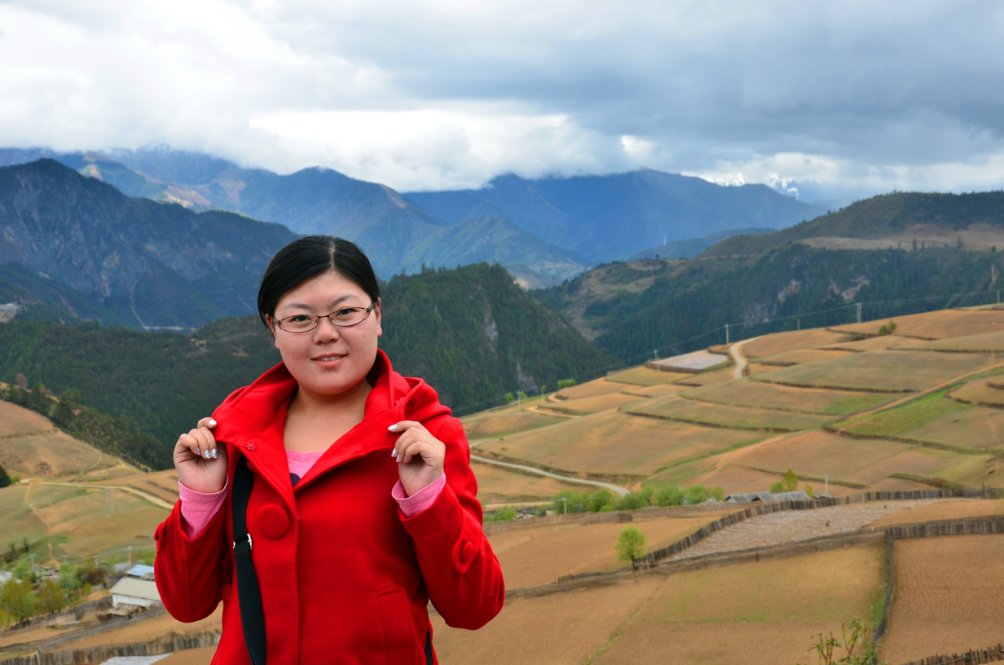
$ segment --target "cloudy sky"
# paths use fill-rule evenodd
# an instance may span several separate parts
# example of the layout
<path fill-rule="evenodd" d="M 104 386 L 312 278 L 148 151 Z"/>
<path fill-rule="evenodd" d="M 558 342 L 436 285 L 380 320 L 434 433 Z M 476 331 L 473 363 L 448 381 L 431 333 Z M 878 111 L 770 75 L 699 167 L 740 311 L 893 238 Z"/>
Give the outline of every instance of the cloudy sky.
<path fill-rule="evenodd" d="M 228 1 L 0 0 L 0 145 L 67 150 L 169 144 L 283 172 L 318 164 L 407 191 L 479 186 L 499 173 L 515 172 L 526 177 L 614 172 L 646 167 L 698 175 L 721 182 L 762 182 L 794 191 L 807 200 L 868 194 L 896 189 L 959 191 L 1002 189 L 1004 173 L 1004 2 L 903 0 L 821 2 L 801 0 L 717 1 L 423 0 Z"/>

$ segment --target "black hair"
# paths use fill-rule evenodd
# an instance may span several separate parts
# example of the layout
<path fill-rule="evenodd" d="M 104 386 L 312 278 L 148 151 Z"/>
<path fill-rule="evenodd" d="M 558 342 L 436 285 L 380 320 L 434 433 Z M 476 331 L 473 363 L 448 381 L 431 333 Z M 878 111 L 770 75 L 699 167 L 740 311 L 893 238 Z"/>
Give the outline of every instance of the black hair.
<path fill-rule="evenodd" d="M 297 239 L 279 250 L 269 264 L 262 278 L 257 301 L 260 319 L 267 325 L 269 317 L 274 318 L 275 309 L 283 296 L 305 281 L 329 271 L 334 271 L 359 286 L 375 303 L 380 297 L 378 281 L 368 258 L 357 245 L 347 240 L 327 235 L 314 235 Z"/>

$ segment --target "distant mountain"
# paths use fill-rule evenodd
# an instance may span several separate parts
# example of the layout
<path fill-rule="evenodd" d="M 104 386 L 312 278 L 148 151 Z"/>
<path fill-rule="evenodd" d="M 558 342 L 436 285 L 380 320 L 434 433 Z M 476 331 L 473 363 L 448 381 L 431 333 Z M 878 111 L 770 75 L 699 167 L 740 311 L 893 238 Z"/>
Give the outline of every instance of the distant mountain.
<path fill-rule="evenodd" d="M 1004 250 L 1004 191 L 956 195 L 935 193 L 892 193 L 857 202 L 841 210 L 778 232 L 761 235 L 741 235 L 720 242 L 704 252 L 702 256 L 755 255 L 792 242 L 810 242 L 813 246 L 849 249 L 912 248 L 913 241 L 932 246 L 960 244 L 988 250 L 995 245 Z M 853 239 L 867 242 L 854 243 L 840 242 L 836 239 Z"/>
<path fill-rule="evenodd" d="M 198 214 L 178 206 L 125 196 L 116 188 L 84 176 L 48 158 L 0 170 L 0 291 L 21 295 L 25 307 L 64 308 L 65 318 L 92 318 L 144 328 L 192 328 L 217 318 L 254 312 L 259 277 L 277 250 L 297 237 L 283 225 L 262 223 L 237 214 L 215 211 Z"/>
<path fill-rule="evenodd" d="M 738 235 L 756 235 L 774 232 L 774 229 L 758 228 L 748 228 L 725 231 L 698 238 L 690 238 L 647 249 L 625 259 L 630 262 L 643 259 L 676 258 L 682 258 L 687 259 L 696 257 L 706 249 L 728 238 Z"/>
<path fill-rule="evenodd" d="M 623 174 L 528 180 L 512 175 L 497 177 L 480 190 L 405 193 L 405 198 L 452 224 L 473 216 L 498 215 L 558 246 L 577 251 L 596 263 L 624 258 L 651 247 L 694 237 L 696 232 L 711 233 L 751 227 L 783 228 L 826 212 L 825 208 L 804 203 L 783 195 L 764 185 L 725 187 L 698 178 L 659 172 L 647 169 Z"/>
<path fill-rule="evenodd" d="M 587 259 L 576 253 L 547 243 L 503 218 L 490 216 L 466 219 L 452 226 L 434 227 L 389 221 L 383 222 L 364 231 L 356 240 L 366 249 L 379 275 L 418 273 L 423 266 L 452 268 L 477 263 L 497 262 L 509 268 L 525 287 L 534 288 L 553 285 L 587 270 L 590 266 Z"/>

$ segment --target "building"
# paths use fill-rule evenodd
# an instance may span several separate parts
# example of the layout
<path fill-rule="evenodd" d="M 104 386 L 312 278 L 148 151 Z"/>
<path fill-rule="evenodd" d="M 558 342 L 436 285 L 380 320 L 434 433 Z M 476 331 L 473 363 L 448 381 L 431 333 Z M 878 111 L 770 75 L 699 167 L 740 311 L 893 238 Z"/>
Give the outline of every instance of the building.
<path fill-rule="evenodd" d="M 154 568 L 150 566 L 137 565 L 127 571 L 125 576 L 110 589 L 112 595 L 113 607 L 132 606 L 138 608 L 148 608 L 162 603 L 154 579 Z"/>
<path fill-rule="evenodd" d="M 805 491 L 797 491 L 777 493 L 765 492 L 731 495 L 725 500 L 728 502 L 761 502 L 784 501 L 811 501 L 812 499 Z M 820 498 L 823 495 L 815 495 Z"/>

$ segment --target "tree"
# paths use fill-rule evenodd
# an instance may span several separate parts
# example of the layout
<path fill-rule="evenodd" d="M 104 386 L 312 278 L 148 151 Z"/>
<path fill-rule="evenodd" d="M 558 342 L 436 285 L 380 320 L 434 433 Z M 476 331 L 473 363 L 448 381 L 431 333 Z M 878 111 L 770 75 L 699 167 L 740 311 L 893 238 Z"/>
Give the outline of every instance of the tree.
<path fill-rule="evenodd" d="M 644 555 L 644 546 L 646 542 L 646 537 L 638 528 L 632 525 L 624 528 L 620 533 L 616 544 L 617 558 L 622 561 L 630 561 L 634 570 L 638 570 L 636 560 Z"/>
<path fill-rule="evenodd" d="M 38 586 L 36 593 L 37 597 L 36 606 L 38 613 L 43 614 L 51 614 L 57 612 L 63 608 L 65 604 L 65 596 L 62 588 L 56 583 L 48 579 L 44 579 Z"/>
<path fill-rule="evenodd" d="M 12 579 L 5 583 L 0 590 L 0 608 L 13 616 L 15 621 L 21 622 L 35 614 L 35 596 L 32 590 L 31 582 L 27 580 Z"/>
<path fill-rule="evenodd" d="M 783 492 L 792 492 L 797 490 L 798 482 L 798 477 L 792 469 L 788 469 L 782 478 Z"/>
<path fill-rule="evenodd" d="M 0 467 L 0 488 L 6 487 L 12 483 L 12 479 L 1 465 Z"/>

